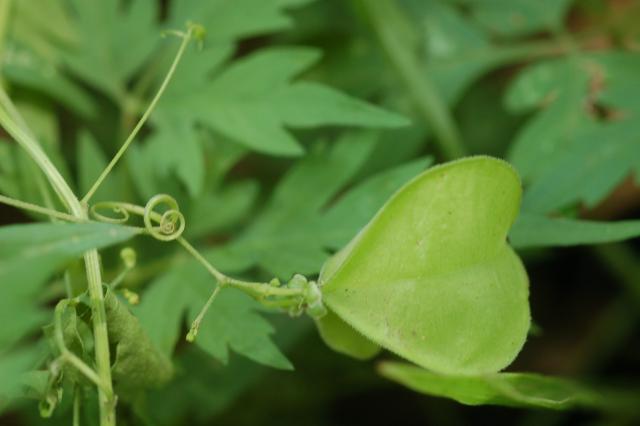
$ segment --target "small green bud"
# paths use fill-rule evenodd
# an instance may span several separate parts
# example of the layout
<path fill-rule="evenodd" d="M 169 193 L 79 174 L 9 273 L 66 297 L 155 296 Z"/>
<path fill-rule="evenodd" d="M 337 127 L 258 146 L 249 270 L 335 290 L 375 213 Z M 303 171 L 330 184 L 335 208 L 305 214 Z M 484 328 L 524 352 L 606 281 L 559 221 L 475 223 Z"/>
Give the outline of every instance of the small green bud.
<path fill-rule="evenodd" d="M 269 286 L 270 285 L 274 287 L 280 287 L 282 284 L 278 278 L 274 278 L 269 282 Z"/>
<path fill-rule="evenodd" d="M 307 278 L 300 274 L 295 274 L 289 282 L 287 287 L 294 289 L 303 289 L 307 286 L 308 280 L 307 282 Z"/>
<path fill-rule="evenodd" d="M 122 296 L 126 299 L 129 304 L 134 305 L 138 305 L 140 302 L 140 297 L 138 293 L 132 291 L 127 289 L 123 289 L 122 292 Z"/>
<path fill-rule="evenodd" d="M 124 263 L 127 269 L 131 269 L 135 267 L 137 260 L 137 254 L 133 248 L 129 247 L 124 247 L 120 252 L 120 256 Z"/>

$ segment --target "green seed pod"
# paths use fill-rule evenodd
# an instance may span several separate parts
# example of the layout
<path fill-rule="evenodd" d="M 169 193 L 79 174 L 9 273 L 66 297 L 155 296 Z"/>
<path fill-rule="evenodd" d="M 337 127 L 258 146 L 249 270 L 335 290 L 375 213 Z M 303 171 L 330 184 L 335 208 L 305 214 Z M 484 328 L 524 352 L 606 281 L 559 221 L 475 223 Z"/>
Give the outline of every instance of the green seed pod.
<path fill-rule="evenodd" d="M 320 318 L 314 318 L 320 335 L 324 342 L 332 349 L 339 352 L 361 360 L 368 359 L 379 353 L 381 349 L 380 346 L 365 337 L 344 321 L 331 310 L 327 310 L 327 314 Z M 319 282 L 320 286 L 327 282 L 342 263 L 345 257 L 350 251 L 354 241 L 325 262 L 320 273 Z"/>
<path fill-rule="evenodd" d="M 528 299 L 528 278 L 520 260 L 507 243 L 507 232 L 517 215 L 521 196 L 520 181 L 514 169 L 503 161 L 487 157 L 473 157 L 432 168 L 418 176 L 398 191 L 345 249 L 324 266 L 330 270 L 321 281 L 324 302 L 336 315 L 372 341 L 423 367 L 438 372 L 454 374 L 480 374 L 498 371 L 510 364 L 524 344 L 530 323 Z"/>

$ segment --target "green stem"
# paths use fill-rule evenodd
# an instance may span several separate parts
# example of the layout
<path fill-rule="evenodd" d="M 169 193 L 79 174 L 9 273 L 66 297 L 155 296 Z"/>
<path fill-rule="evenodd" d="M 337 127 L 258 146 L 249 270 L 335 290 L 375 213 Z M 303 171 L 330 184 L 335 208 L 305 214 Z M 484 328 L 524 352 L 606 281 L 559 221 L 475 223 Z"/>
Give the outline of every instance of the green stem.
<path fill-rule="evenodd" d="M 185 339 L 189 342 L 194 342 L 198 333 L 200 325 L 205 315 L 213 302 L 223 287 L 220 283 L 213 291 L 209 298 L 193 322 L 187 335 Z"/>
<path fill-rule="evenodd" d="M 98 387 L 102 389 L 106 389 L 97 373 L 67 348 L 64 341 L 64 337 L 62 327 L 62 314 L 69 304 L 69 300 L 63 300 L 59 302 L 54 311 L 54 333 L 56 345 L 61 355 L 60 356 L 63 362 L 71 364 L 75 368 Z"/>
<path fill-rule="evenodd" d="M 439 95 L 434 84 L 430 80 L 428 75 L 410 50 L 399 36 L 400 30 L 409 25 L 402 13 L 393 0 L 359 0 L 362 9 L 368 17 L 385 53 L 398 73 L 409 94 L 413 99 L 419 112 L 425 121 L 432 129 L 435 135 L 435 139 L 444 157 L 449 160 L 464 156 L 466 152 L 453 118 L 445 102 Z"/>
<path fill-rule="evenodd" d="M 176 241 L 215 278 L 219 285 L 224 286 L 230 286 L 241 290 L 259 299 L 275 296 L 286 297 L 292 297 L 301 296 L 305 293 L 303 289 L 295 288 L 284 288 L 276 287 L 268 283 L 243 281 L 229 277 L 216 268 L 195 248 L 182 236 L 176 236 L 163 241 Z M 148 209 L 149 203 L 153 203 L 153 200 L 157 198 L 172 198 L 164 194 L 159 194 L 151 199 L 146 207 L 124 202 L 104 202 L 98 203 L 92 207 L 92 213 L 96 219 L 114 223 L 122 223 L 129 218 L 129 214 L 133 214 L 144 217 L 146 231 L 155 238 L 159 238 L 157 234 L 155 235 L 151 232 L 152 228 L 151 221 L 162 223 L 162 215 Z M 97 212 L 98 207 L 103 208 L 110 208 L 122 215 L 124 215 L 120 218 L 110 218 Z M 172 204 L 176 200 L 171 199 Z M 173 208 L 177 208 L 176 204 Z"/>
<path fill-rule="evenodd" d="M 74 396 L 73 411 L 73 415 L 72 426 L 80 426 L 80 409 L 81 405 L 82 389 L 77 383 L 74 387 Z"/>
<path fill-rule="evenodd" d="M 185 35 L 183 35 L 181 44 L 176 55 L 173 62 L 158 91 L 152 100 L 147 109 L 119 150 L 112 159 L 83 198 L 82 203 L 86 205 L 108 175 L 124 154 L 152 113 L 173 76 L 190 40 L 192 36 L 193 29 L 190 27 Z"/>
<path fill-rule="evenodd" d="M 15 199 L 1 195 L 0 196 L 0 203 L 4 204 L 20 209 L 28 211 L 35 213 L 42 214 L 52 218 L 73 222 L 86 222 L 86 220 L 80 219 L 78 217 L 61 212 L 34 204 Z"/>
<path fill-rule="evenodd" d="M 98 388 L 100 407 L 100 426 L 115 426 L 115 403 L 112 386 L 109 343 L 102 285 L 100 263 L 97 250 L 90 250 L 83 254 L 87 273 L 88 291 L 91 301 L 92 317 L 97 374 L 103 386 Z M 65 206 L 74 217 L 80 220 L 87 220 L 87 213 L 65 180 L 38 143 L 31 135 L 25 126 L 17 124 L 24 121 L 2 87 L 0 87 L 0 123 L 5 129 L 30 156 L 44 173 Z"/>
<path fill-rule="evenodd" d="M 187 241 L 181 237 L 176 240 L 200 263 L 201 263 L 218 282 L 222 286 L 230 286 L 239 289 L 257 297 L 264 298 L 272 296 L 299 296 L 303 295 L 304 290 L 295 288 L 282 288 L 273 286 L 267 283 L 255 282 L 250 282 L 239 280 L 229 277 L 218 270 L 197 250 Z"/>

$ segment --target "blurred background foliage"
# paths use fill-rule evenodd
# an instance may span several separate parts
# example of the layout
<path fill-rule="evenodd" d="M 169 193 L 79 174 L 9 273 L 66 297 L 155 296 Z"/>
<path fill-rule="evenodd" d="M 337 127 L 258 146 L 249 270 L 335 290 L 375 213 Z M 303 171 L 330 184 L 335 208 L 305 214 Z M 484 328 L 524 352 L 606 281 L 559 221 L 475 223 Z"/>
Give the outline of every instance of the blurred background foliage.
<path fill-rule="evenodd" d="M 147 106 L 175 53 L 176 40 L 159 36 L 164 29 L 180 29 L 188 19 L 202 24 L 208 32 L 201 50 L 191 46 L 150 123 L 95 198 L 142 203 L 158 191 L 176 196 L 188 220 L 187 233 L 224 272 L 265 279 L 300 273 L 315 275 L 329 254 L 346 243 L 395 189 L 430 163 L 477 153 L 507 158 L 518 170 L 525 186 L 523 210 L 528 214 L 574 221 L 524 229 L 516 238 L 531 278 L 531 303 L 535 330 L 510 371 L 530 371 L 637 389 L 640 382 L 640 258 L 637 241 L 615 242 L 639 235 L 640 189 L 636 178 L 640 165 L 640 3 L 634 0 L 176 0 L 170 1 L 0 0 L 0 53 L 3 83 L 54 162 L 82 194 L 86 191 Z M 148 396 L 145 410 L 122 405 L 123 424 L 196 425 L 256 425 L 516 424 L 521 425 L 634 424 L 638 417 L 581 410 L 555 412 L 490 406 L 472 407 L 410 391 L 377 375 L 376 365 L 388 352 L 369 362 L 356 361 L 331 352 L 320 340 L 310 321 L 263 312 L 246 298 L 228 297 L 217 303 L 202 330 L 209 330 L 196 347 L 183 344 L 184 314 L 200 308 L 209 288 L 197 270 L 171 247 L 137 239 L 138 267 L 125 278 L 126 287 L 141 293 L 142 303 L 134 310 L 164 352 L 174 352 L 178 373 L 172 384 Z M 44 205 L 56 202 L 38 170 L 5 134 L 0 134 L 0 193 Z M 12 405 L 0 418 L 0 425 L 68 424 L 69 403 L 63 403 L 52 419 L 42 421 L 32 401 Z M 7 224 L 35 219 L 11 208 L 0 205 L 0 222 Z M 117 275 L 117 251 L 104 252 L 106 276 Z M 579 220 L 611 221 L 609 228 L 584 228 Z M 295 372 L 274 370 L 248 360 L 278 367 L 289 365 L 277 345 L 295 367 Z M 274 349 L 265 355 L 245 346 L 246 340 Z M 85 404 L 86 424 L 93 424 L 92 404 Z M 191 295 L 180 292 L 189 285 L 196 289 Z"/>

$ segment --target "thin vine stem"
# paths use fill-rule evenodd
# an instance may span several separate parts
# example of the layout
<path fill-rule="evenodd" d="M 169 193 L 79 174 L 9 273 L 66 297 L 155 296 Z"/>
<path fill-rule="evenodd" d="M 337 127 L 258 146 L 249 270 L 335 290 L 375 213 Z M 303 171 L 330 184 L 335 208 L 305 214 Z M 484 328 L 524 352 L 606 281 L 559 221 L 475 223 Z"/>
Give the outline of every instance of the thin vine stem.
<path fill-rule="evenodd" d="M 14 207 L 23 210 L 48 216 L 48 217 L 71 222 L 86 222 L 86 219 L 81 219 L 75 216 L 62 212 L 23 201 L 11 198 L 0 194 L 0 203 Z"/>
<path fill-rule="evenodd" d="M 367 15 L 385 53 L 396 70 L 414 101 L 419 112 L 435 134 L 435 139 L 443 156 L 449 160 L 459 158 L 465 155 L 466 151 L 461 139 L 459 131 L 448 107 L 437 91 L 435 86 L 412 53 L 398 36 L 398 28 L 406 27 L 402 14 L 393 0 L 360 0 L 359 4 Z"/>
<path fill-rule="evenodd" d="M 126 151 L 150 116 L 166 89 L 173 76 L 191 38 L 194 30 L 190 25 L 186 33 L 172 32 L 182 37 L 182 41 L 175 57 L 159 89 L 146 110 L 121 147 L 94 183 L 86 195 L 82 198 L 81 202 L 87 204 L 92 197 Z"/>
<path fill-rule="evenodd" d="M 56 305 L 54 312 L 54 340 L 60 354 L 60 360 L 71 365 L 99 388 L 106 392 L 111 392 L 110 387 L 105 384 L 97 373 L 82 360 L 67 348 L 64 340 L 64 336 L 62 328 L 62 316 L 63 312 L 69 305 L 69 298 L 61 301 Z"/>
<path fill-rule="evenodd" d="M 159 194 L 151 198 L 145 207 L 130 203 L 122 202 L 101 202 L 92 206 L 91 213 L 95 219 L 110 223 L 124 223 L 129 220 L 131 213 L 144 218 L 146 232 L 155 238 L 165 241 L 175 241 L 179 244 L 215 278 L 219 285 L 237 288 L 257 298 L 265 298 L 273 296 L 286 297 L 303 296 L 304 290 L 296 288 L 286 288 L 276 287 L 268 283 L 243 281 L 227 276 L 210 263 L 191 243 L 181 236 L 184 226 L 183 222 L 180 227 L 172 230 L 176 233 L 171 233 L 162 237 L 158 235 L 158 230 L 162 231 L 162 223 L 167 217 L 167 213 L 174 212 L 178 213 L 177 204 L 171 197 L 165 194 Z M 167 203 L 170 209 L 162 215 L 152 209 L 162 202 Z M 98 211 L 108 209 L 119 215 L 119 217 L 107 217 Z M 153 227 L 152 221 L 158 223 L 160 227 Z M 181 214 L 181 220 L 185 220 Z"/>
<path fill-rule="evenodd" d="M 293 296 L 300 296 L 304 293 L 302 289 L 292 288 L 282 288 L 273 286 L 268 283 L 258 282 L 250 282 L 232 278 L 224 274 L 217 269 L 196 249 L 185 239 L 181 237 L 176 241 L 200 263 L 204 266 L 217 281 L 221 285 L 237 288 L 260 298 L 264 298 L 272 296 L 288 297 Z"/>
<path fill-rule="evenodd" d="M 195 319 L 192 323 L 189 331 L 185 339 L 189 342 L 193 342 L 197 336 L 201 322 L 214 301 L 222 289 L 224 285 L 218 284 L 199 313 Z"/>
<path fill-rule="evenodd" d="M 72 426 L 80 426 L 80 411 L 81 405 L 82 389 L 77 383 L 74 387 L 74 396 L 73 409 L 73 413 Z"/>

